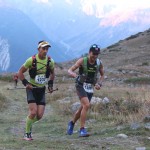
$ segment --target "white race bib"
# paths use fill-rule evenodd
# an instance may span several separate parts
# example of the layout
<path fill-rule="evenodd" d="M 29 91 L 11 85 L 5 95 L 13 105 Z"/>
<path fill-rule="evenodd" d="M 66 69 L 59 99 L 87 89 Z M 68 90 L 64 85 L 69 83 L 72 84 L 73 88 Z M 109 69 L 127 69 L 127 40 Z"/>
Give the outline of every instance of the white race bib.
<path fill-rule="evenodd" d="M 40 75 L 36 75 L 35 78 L 35 83 L 41 84 L 45 84 L 47 81 L 47 79 L 44 74 L 38 74 Z"/>
<path fill-rule="evenodd" d="M 94 92 L 93 87 L 93 85 L 89 83 L 84 83 L 83 86 L 84 90 L 89 93 L 93 93 Z"/>

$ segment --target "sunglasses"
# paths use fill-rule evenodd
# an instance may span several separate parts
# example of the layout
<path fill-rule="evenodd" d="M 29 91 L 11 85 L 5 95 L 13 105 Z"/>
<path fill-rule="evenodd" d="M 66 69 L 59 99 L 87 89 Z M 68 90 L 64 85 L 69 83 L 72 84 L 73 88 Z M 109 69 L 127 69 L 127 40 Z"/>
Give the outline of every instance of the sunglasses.
<path fill-rule="evenodd" d="M 98 55 L 100 54 L 98 53 L 93 53 L 93 55 L 97 56 Z"/>
<path fill-rule="evenodd" d="M 43 50 L 48 50 L 50 48 L 48 47 L 42 47 Z"/>

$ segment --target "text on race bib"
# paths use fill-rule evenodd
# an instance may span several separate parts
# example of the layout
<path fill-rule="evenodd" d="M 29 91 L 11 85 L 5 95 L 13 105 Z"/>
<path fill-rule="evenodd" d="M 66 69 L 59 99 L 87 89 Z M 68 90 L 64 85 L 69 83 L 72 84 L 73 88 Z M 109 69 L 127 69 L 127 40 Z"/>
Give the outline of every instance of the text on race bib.
<path fill-rule="evenodd" d="M 41 75 L 36 75 L 35 79 L 35 83 L 41 84 L 45 84 L 47 81 L 47 79 L 44 74 L 39 74 Z"/>
<path fill-rule="evenodd" d="M 93 93 L 95 91 L 93 89 L 93 85 L 88 83 L 84 83 L 83 86 L 84 90 L 89 93 Z"/>

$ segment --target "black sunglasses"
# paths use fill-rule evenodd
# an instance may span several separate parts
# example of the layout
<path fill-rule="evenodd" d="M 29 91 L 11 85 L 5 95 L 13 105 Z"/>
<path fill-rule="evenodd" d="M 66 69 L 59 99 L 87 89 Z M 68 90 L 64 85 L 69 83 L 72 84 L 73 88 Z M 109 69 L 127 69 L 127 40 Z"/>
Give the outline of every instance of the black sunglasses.
<path fill-rule="evenodd" d="M 43 50 L 48 50 L 50 48 L 48 47 L 42 47 Z"/>
<path fill-rule="evenodd" d="M 94 56 L 95 54 L 95 56 L 100 54 L 98 53 L 93 53 Z"/>

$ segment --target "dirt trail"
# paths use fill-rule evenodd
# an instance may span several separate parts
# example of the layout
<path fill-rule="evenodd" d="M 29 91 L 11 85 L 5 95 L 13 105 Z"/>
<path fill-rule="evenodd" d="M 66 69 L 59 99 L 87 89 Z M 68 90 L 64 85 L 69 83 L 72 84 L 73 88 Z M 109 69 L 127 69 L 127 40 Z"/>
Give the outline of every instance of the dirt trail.
<path fill-rule="evenodd" d="M 28 108 L 26 100 L 26 94 L 25 90 L 7 90 L 8 87 L 13 87 L 13 83 L 4 82 L 0 81 L 0 93 L 6 96 L 7 102 L 7 107 L 4 111 L 0 113 L 0 134 L 4 136 L 0 136 L 0 150 L 58 150 L 84 150 L 84 149 L 88 150 L 92 149 L 93 150 L 133 150 L 137 147 L 141 146 L 137 137 L 131 136 L 125 139 L 123 138 L 117 138 L 115 134 L 110 135 L 110 131 L 107 133 L 99 132 L 103 129 L 101 122 L 97 122 L 98 125 L 94 124 L 90 124 L 90 129 L 93 135 L 88 138 L 79 138 L 77 132 L 71 136 L 66 135 L 66 129 L 67 123 L 70 117 L 66 115 L 59 114 L 59 108 L 57 108 L 56 102 L 52 102 L 52 103 L 47 105 L 43 119 L 34 125 L 33 132 L 34 140 L 30 143 L 26 141 L 21 140 L 24 131 L 25 121 L 26 115 L 27 117 Z M 77 126 L 75 126 L 75 130 L 79 130 Z M 23 85 L 19 84 L 18 86 L 20 87 Z"/>

